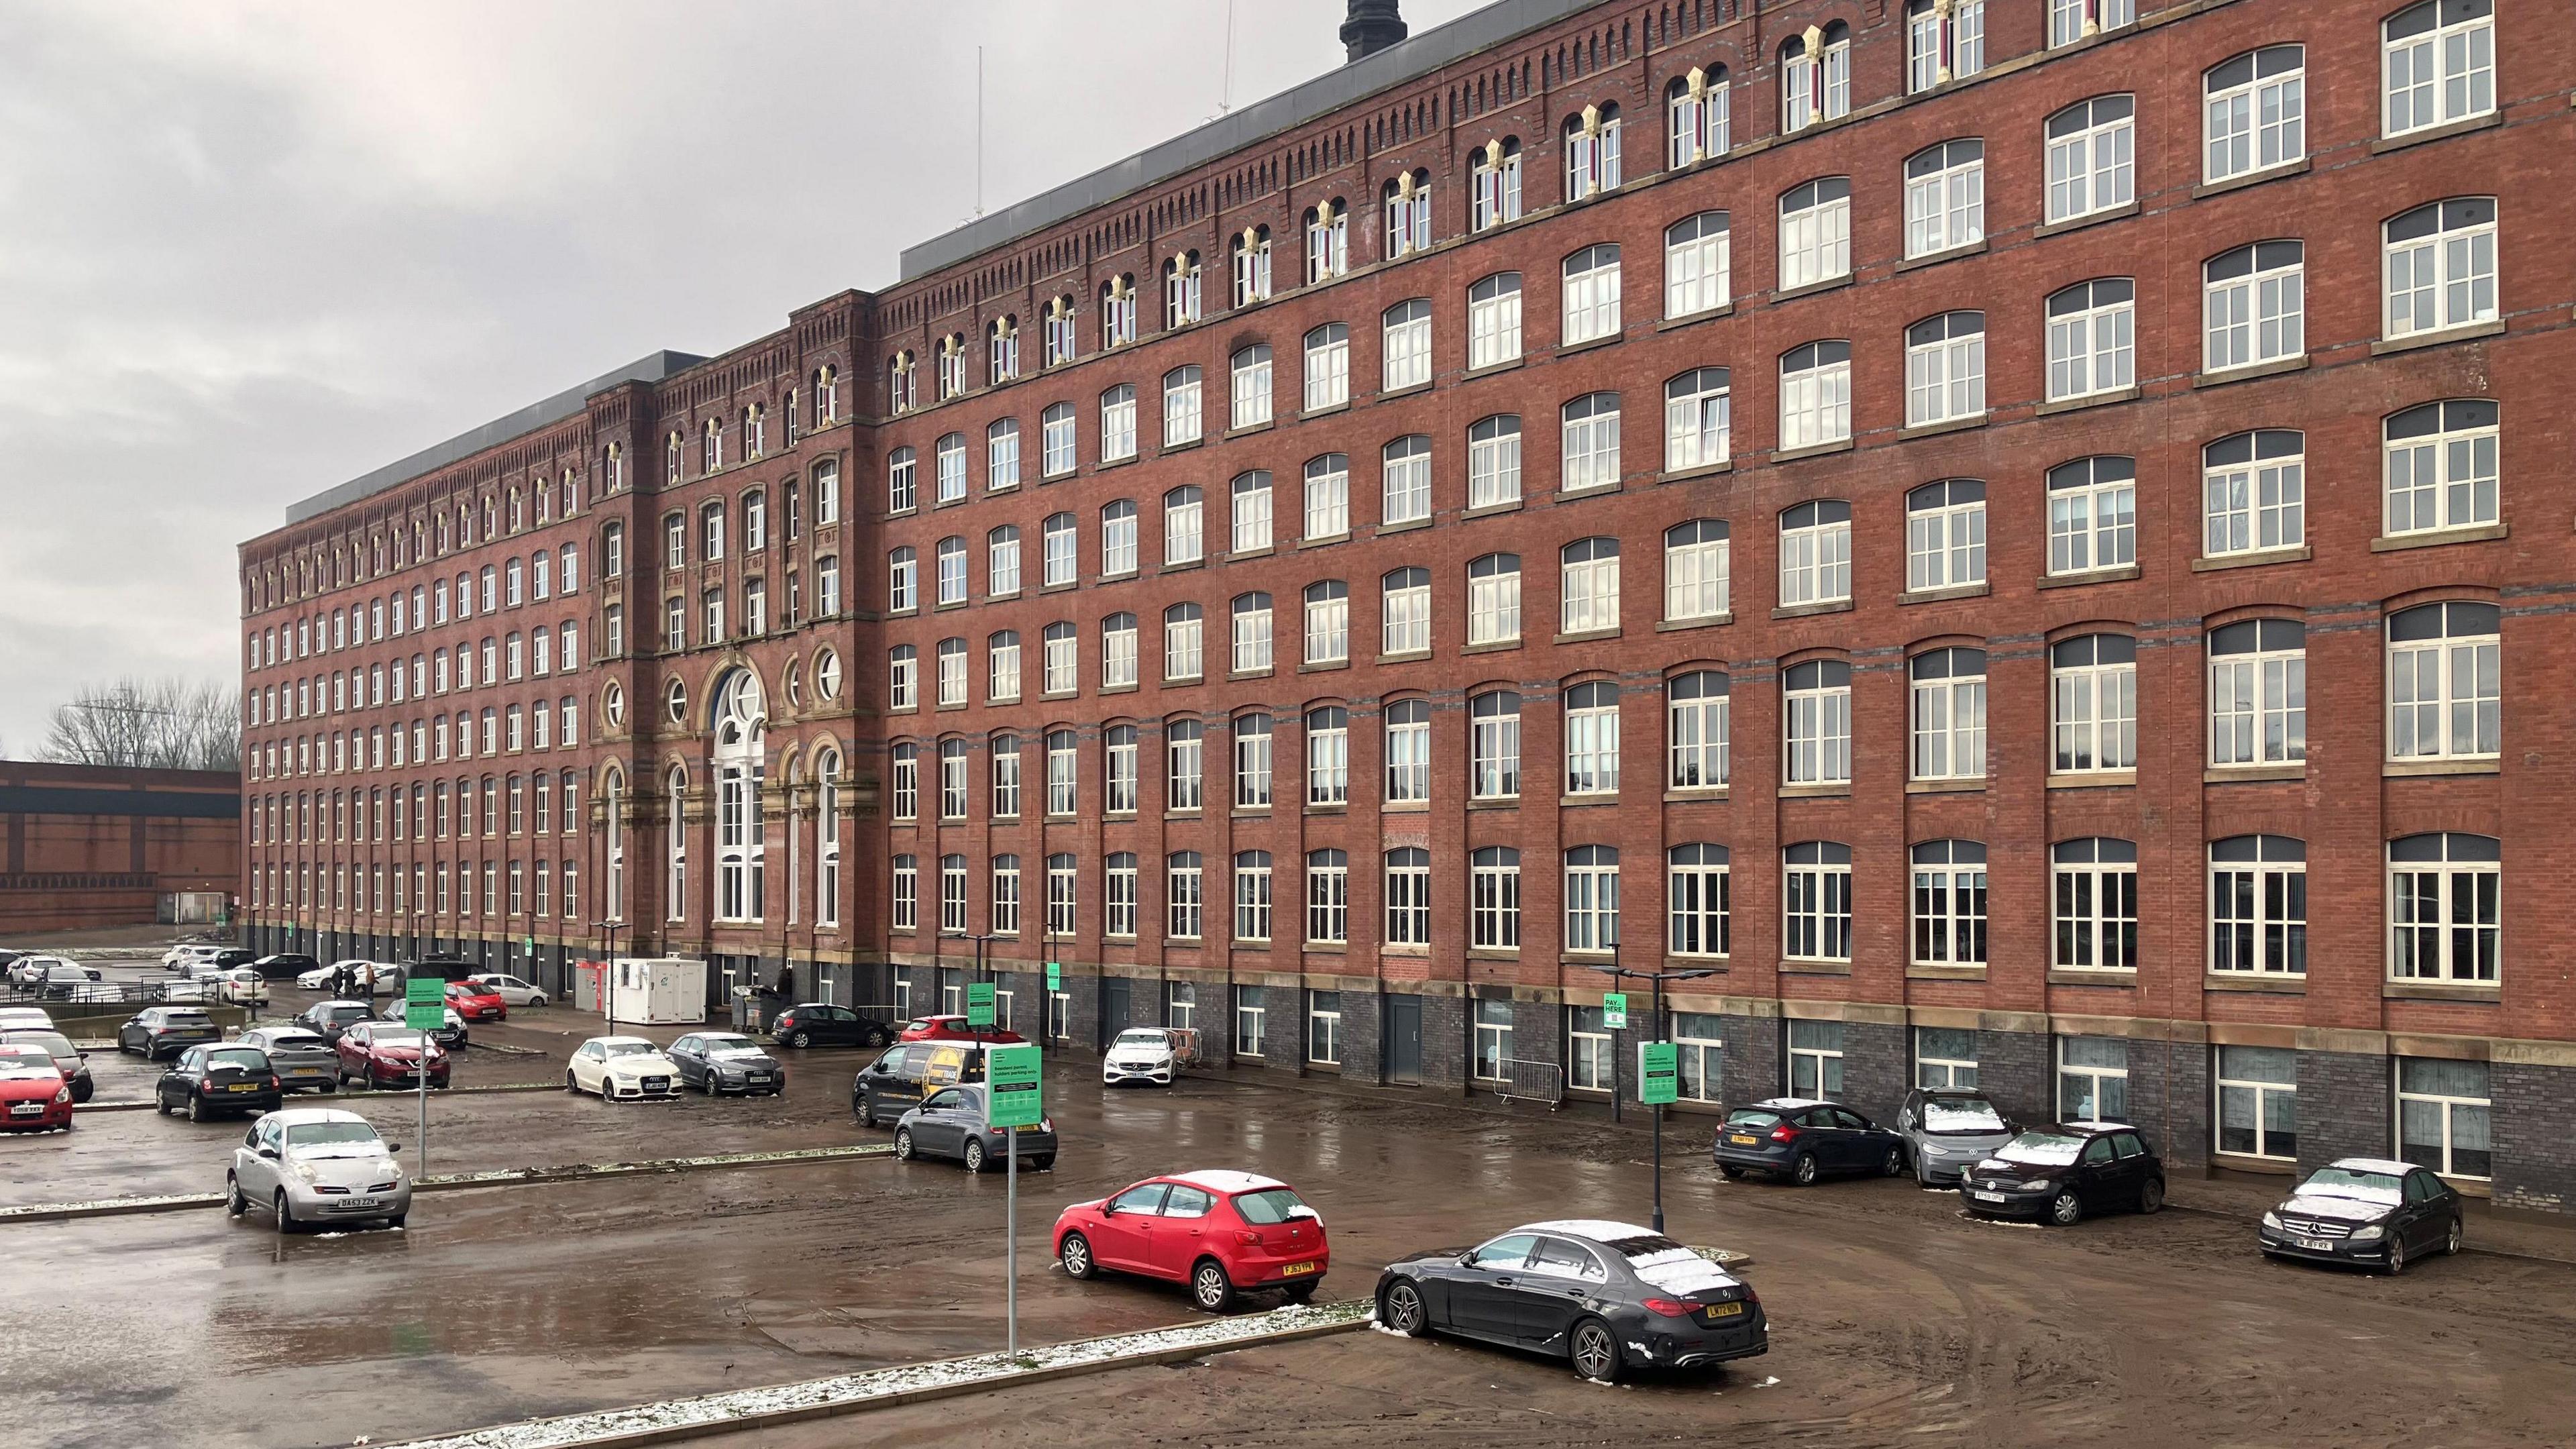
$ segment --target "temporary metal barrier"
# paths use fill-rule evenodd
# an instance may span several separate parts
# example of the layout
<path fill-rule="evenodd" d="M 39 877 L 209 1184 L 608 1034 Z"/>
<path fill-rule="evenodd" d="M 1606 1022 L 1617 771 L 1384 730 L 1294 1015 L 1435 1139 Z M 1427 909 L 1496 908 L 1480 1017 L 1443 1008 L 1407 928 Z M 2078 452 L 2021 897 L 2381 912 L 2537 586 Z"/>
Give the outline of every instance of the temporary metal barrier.
<path fill-rule="evenodd" d="M 1564 1070 L 1560 1064 L 1535 1060 L 1507 1059 L 1502 1064 L 1504 1074 L 1496 1094 L 1504 1100 L 1527 1100 L 1545 1103 L 1552 1112 L 1562 1103 L 1564 1096 Z"/>

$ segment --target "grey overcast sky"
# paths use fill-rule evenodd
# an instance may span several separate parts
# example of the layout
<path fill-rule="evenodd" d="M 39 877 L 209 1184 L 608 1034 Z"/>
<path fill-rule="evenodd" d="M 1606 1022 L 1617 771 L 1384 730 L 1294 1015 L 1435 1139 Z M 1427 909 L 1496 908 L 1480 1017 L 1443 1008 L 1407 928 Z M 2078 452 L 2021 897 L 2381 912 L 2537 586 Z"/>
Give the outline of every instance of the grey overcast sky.
<path fill-rule="evenodd" d="M 236 671 L 235 545 L 282 522 L 285 505 L 660 347 L 708 354 L 778 328 L 790 309 L 849 287 L 891 284 L 899 250 L 969 218 L 975 204 L 975 59 L 985 47 L 985 204 L 998 208 L 1212 118 L 1225 98 L 1228 0 L 843 0 L 548 0 L 229 4 L 216 0 L 5 0 L 0 28 L 0 755 L 32 756 L 51 708 L 83 681 L 174 674 L 230 680 Z M 1339 65 L 1343 0 L 1234 0 L 1231 97 L 1237 106 Z M 1477 8 L 1484 0 L 1404 0 L 1416 32 Z"/>

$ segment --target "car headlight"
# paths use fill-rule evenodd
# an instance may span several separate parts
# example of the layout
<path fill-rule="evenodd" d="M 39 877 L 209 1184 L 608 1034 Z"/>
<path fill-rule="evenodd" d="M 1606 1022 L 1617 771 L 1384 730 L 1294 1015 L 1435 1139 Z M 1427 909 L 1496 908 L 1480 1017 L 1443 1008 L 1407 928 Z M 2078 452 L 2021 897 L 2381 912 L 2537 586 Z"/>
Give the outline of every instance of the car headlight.
<path fill-rule="evenodd" d="M 2282 1229 L 2283 1225 L 2277 1214 L 2268 1210 L 2262 1214 L 2261 1222 L 2263 1227 L 2277 1231 Z"/>
<path fill-rule="evenodd" d="M 2054 1180 L 2048 1179 L 2031 1179 L 2023 1181 L 2020 1185 L 2022 1189 L 2033 1191 L 2048 1191 L 2054 1188 L 2055 1184 Z"/>
<path fill-rule="evenodd" d="M 2351 1234 L 2351 1240 L 2358 1242 L 2377 1242 L 2385 1235 L 2382 1225 L 2374 1224 L 2359 1229 Z"/>
<path fill-rule="evenodd" d="M 58 1090 L 53 1100 L 57 1104 L 69 1104 L 73 1099 L 68 1085 Z"/>
<path fill-rule="evenodd" d="M 291 1164 L 290 1171 L 300 1180 L 308 1184 L 315 1184 L 319 1178 L 318 1169 L 310 1162 L 298 1161 Z"/>

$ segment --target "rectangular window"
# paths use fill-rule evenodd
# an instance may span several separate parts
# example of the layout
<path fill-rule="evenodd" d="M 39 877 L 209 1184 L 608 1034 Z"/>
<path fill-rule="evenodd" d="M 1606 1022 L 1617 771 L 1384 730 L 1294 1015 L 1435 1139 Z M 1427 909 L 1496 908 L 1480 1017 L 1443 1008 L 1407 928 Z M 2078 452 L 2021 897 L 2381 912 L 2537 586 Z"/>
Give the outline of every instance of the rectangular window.
<path fill-rule="evenodd" d="M 1469 597 L 1469 644 L 1505 643 L 1519 639 L 1521 630 L 1520 574 L 1517 555 L 1489 555 L 1470 564 Z"/>
<path fill-rule="evenodd" d="M 1589 246 L 1564 263 L 1561 345 L 1569 346 L 1616 335 L 1620 330 L 1621 277 L 1618 246 L 1605 244 Z"/>
<path fill-rule="evenodd" d="M 1979 780 L 1986 772 L 1986 656 L 1983 650 L 1956 647 L 1929 651 L 1910 660 L 1913 780 Z"/>
<path fill-rule="evenodd" d="M 1504 272 L 1478 282 L 1470 289 L 1469 326 L 1469 367 L 1472 371 L 1516 359 L 1521 356 L 1521 274 Z"/>
<path fill-rule="evenodd" d="M 2485 1179 L 2492 1177 L 2490 1068 L 2487 1062 L 2403 1057 L 2397 1058 L 2398 1149 L 2403 1160 L 2447 1177 Z"/>
<path fill-rule="evenodd" d="M 1233 987 L 1233 1056 L 1257 1058 L 1262 1057 L 1266 1027 L 1265 987 L 1239 984 Z"/>
<path fill-rule="evenodd" d="M 1404 848 L 1386 852 L 1384 894 L 1386 904 L 1385 941 L 1390 945 L 1428 946 L 1430 939 L 1430 914 L 1428 852 L 1419 848 Z"/>
<path fill-rule="evenodd" d="M 2304 356 L 2304 246 L 2299 241 L 2275 241 L 2240 247 L 2204 265 L 2205 343 L 2203 368 L 2215 372 Z"/>
<path fill-rule="evenodd" d="M 2116 1038 L 2067 1036 L 2058 1038 L 2058 1113 L 2060 1120 L 2072 1123 L 2126 1122 L 2129 1118 L 2127 1041 Z"/>
<path fill-rule="evenodd" d="M 2486 984 L 2498 982 L 2500 959 L 2500 850 L 2494 838 L 2464 834 L 2433 834 L 2404 837 L 2389 844 L 2390 977 L 2394 980 Z"/>
<path fill-rule="evenodd" d="M 1308 714 L 1307 721 L 1308 805 L 1338 805 L 1346 803 L 1348 798 L 1347 715 L 1336 707 Z"/>
<path fill-rule="evenodd" d="M 1326 944 L 1347 942 L 1349 895 L 1347 855 L 1339 850 L 1311 852 L 1307 858 L 1307 909 L 1306 938 L 1309 942 Z"/>
<path fill-rule="evenodd" d="M 2491 198 L 2463 198 L 2420 207 L 2387 223 L 2383 231 L 2386 304 L 2385 336 L 2394 339 L 2496 321 L 2498 313 L 2496 202 Z"/>
<path fill-rule="evenodd" d="M 2494 604 L 2458 602 L 2421 606 L 2395 614 L 2388 621 L 2389 730 L 2387 751 L 2391 760 L 2492 758 L 2500 752 L 2500 609 Z"/>
<path fill-rule="evenodd" d="M 1907 427 L 1923 427 L 1981 417 L 1986 413 L 1986 369 L 1985 320 L 1983 312 L 1953 312 L 1912 325 L 1906 332 Z"/>
<path fill-rule="evenodd" d="M 1966 1029 L 1919 1027 L 1914 1030 L 1916 1072 L 1914 1085 L 1929 1090 L 1976 1090 L 1979 1085 L 1979 1065 L 1977 1053 L 1977 1032 Z"/>
<path fill-rule="evenodd" d="M 1848 961 L 1851 957 L 1852 924 L 1850 848 L 1835 843 L 1811 842 L 1789 847 L 1785 854 L 1783 956 L 1795 960 Z"/>
<path fill-rule="evenodd" d="M 1850 273 L 1851 182 L 1845 177 L 1829 177 L 1799 186 L 1781 198 L 1778 243 L 1778 290 L 1789 291 L 1847 277 Z"/>
<path fill-rule="evenodd" d="M 1514 1058 L 1514 1013 L 1511 1001 L 1479 998 L 1474 1003 L 1474 1016 L 1471 1073 L 1477 1080 L 1506 1081 Z"/>
<path fill-rule="evenodd" d="M 1672 1036 L 1677 1049 L 1677 1095 L 1681 1100 L 1713 1104 L 1724 1100 L 1722 1019 L 1715 1013 L 1675 1012 L 1672 1017 Z"/>
<path fill-rule="evenodd" d="M 2394 137 L 2495 111 L 2493 6 L 2490 0 L 2427 0 L 2405 9 L 2383 23 L 2383 53 L 2385 88 L 2385 135 Z"/>
<path fill-rule="evenodd" d="M 2091 635 L 2059 642 L 2051 650 L 2053 773 L 2130 771 L 2136 768 L 2137 750 L 2135 641 L 2125 636 Z"/>
<path fill-rule="evenodd" d="M 1403 303 L 1385 313 L 1382 322 L 1382 388 L 1388 392 L 1428 384 L 1431 380 L 1431 310 L 1429 301 L 1417 300 Z"/>
<path fill-rule="evenodd" d="M 2304 544 L 2304 434 L 2295 430 L 2271 429 L 2226 438 L 2204 449 L 2204 554 L 2209 557 L 2296 548 Z"/>
<path fill-rule="evenodd" d="M 1844 1090 L 1844 1022 L 1792 1020 L 1787 1023 L 1788 1055 L 1788 1091 L 1792 1097 L 1814 1100 L 1837 1100 Z"/>
<path fill-rule="evenodd" d="M 2048 474 L 2049 542 L 2049 573 L 2062 576 L 2136 565 L 2136 497 L 2134 460 L 2122 457 L 2094 457 L 2059 465 Z"/>
<path fill-rule="evenodd" d="M 2137 963 L 2137 873 L 2134 843 L 2090 837 L 2053 846 L 2055 906 L 2055 968 L 2075 970 L 2135 970 Z"/>
<path fill-rule="evenodd" d="M 1986 583 L 1986 485 L 1974 480 L 1952 480 L 1911 490 L 1907 500 L 1907 590 L 1919 593 Z"/>
<path fill-rule="evenodd" d="M 1731 235 L 1728 212 L 1704 212 L 1667 229 L 1665 239 L 1665 316 L 1668 320 L 1720 309 L 1730 303 Z"/>
<path fill-rule="evenodd" d="M 1570 1089 L 1604 1091 L 1611 1090 L 1613 1073 L 1612 1038 L 1604 1024 L 1604 1009 L 1599 1007 L 1570 1006 L 1567 1010 L 1568 1031 L 1567 1084 Z"/>
<path fill-rule="evenodd" d="M 1849 504 L 1838 499 L 1796 506 L 1781 515 L 1779 605 L 1784 608 L 1843 601 L 1851 598 L 1852 548 Z"/>
<path fill-rule="evenodd" d="M 2230 624 L 2210 633 L 2208 641 L 2209 671 L 2210 763 L 2217 767 L 2279 765 L 2303 761 L 2305 753 L 2305 663 L 2303 626 L 2295 620 L 2263 619 Z"/>
<path fill-rule="evenodd" d="M 1344 454 L 1328 454 L 1306 465 L 1304 489 L 1304 537 L 1309 541 L 1343 536 L 1349 533 L 1348 464 Z"/>
<path fill-rule="evenodd" d="M 1338 1065 L 1341 1060 L 1341 1010 L 1340 993 L 1332 991 L 1308 991 L 1306 1055 L 1308 1061 L 1319 1064 Z"/>
<path fill-rule="evenodd" d="M 2304 50 L 2297 45 L 2279 45 L 2242 55 L 2209 71 L 2204 78 L 2205 158 L 2204 181 L 2214 182 L 2294 162 L 2304 158 Z"/>
<path fill-rule="evenodd" d="M 2230 975 L 2276 977 L 2304 976 L 2307 963 L 2306 867 L 2304 843 L 2279 836 L 2241 836 L 2214 842 L 2210 848 L 2210 972 Z"/>
<path fill-rule="evenodd" d="M 2047 121 L 2047 220 L 2054 223 L 2129 205 L 2134 201 L 2135 98 L 2127 94 L 2093 98 L 2058 113 Z M 2078 7 L 2087 3 L 2132 4 L 2134 0 L 2072 0 Z M 2066 5 L 2071 0 L 2052 0 L 2053 11 Z"/>
<path fill-rule="evenodd" d="M 1312 412 L 1346 404 L 1349 397 L 1349 336 L 1347 326 L 1332 322 L 1307 334 L 1304 346 L 1303 408 Z"/>
<path fill-rule="evenodd" d="M 1668 852 L 1668 946 L 1674 956 L 1725 957 L 1731 950 L 1731 875 L 1728 852 L 1716 845 L 1693 844 L 1674 847 Z"/>

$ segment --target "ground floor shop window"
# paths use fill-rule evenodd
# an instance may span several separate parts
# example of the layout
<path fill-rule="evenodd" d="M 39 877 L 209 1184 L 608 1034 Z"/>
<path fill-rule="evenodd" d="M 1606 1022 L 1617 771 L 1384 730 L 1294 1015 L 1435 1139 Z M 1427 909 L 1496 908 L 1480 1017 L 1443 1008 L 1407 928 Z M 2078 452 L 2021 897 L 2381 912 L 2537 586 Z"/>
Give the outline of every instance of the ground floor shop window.
<path fill-rule="evenodd" d="M 2063 1037 L 2059 1039 L 2059 1119 L 2068 1122 L 2121 1122 L 2127 1120 L 2127 1066 L 2126 1041 L 2117 1038 Z"/>
<path fill-rule="evenodd" d="M 1915 1029 L 1917 1087 L 1940 1090 L 1975 1090 L 1978 1085 L 1977 1037 L 1975 1031 L 1967 1029 L 1921 1027 Z"/>
<path fill-rule="evenodd" d="M 1473 1034 L 1473 1076 L 1485 1080 L 1501 1080 L 1508 1074 L 1513 1044 L 1513 1010 L 1510 1001 L 1476 1000 Z"/>
<path fill-rule="evenodd" d="M 1796 1098 L 1830 1100 L 1838 1098 L 1843 1089 L 1843 1066 L 1844 1024 L 1839 1022 L 1795 1021 L 1788 1022 L 1789 1062 L 1788 1094 Z"/>
<path fill-rule="evenodd" d="M 2414 1058 L 2398 1058 L 2399 1149 L 2402 1159 L 2449 1177 L 2484 1178 L 2492 1177 L 2488 1064 L 2483 1062 Z"/>
<path fill-rule="evenodd" d="M 1612 1039 L 1604 1023 L 1604 1010 L 1598 1007 L 1569 1007 L 1568 1085 L 1573 1089 L 1608 1090 L 1612 1087 Z"/>
<path fill-rule="evenodd" d="M 1263 1040 L 1266 1027 L 1266 1010 L 1262 987 L 1239 985 L 1234 988 L 1234 1055 L 1259 1058 L 1263 1053 Z"/>
<path fill-rule="evenodd" d="M 1049 992 L 1047 1034 L 1053 1038 L 1066 1039 L 1070 1037 L 1069 1028 L 1070 994 L 1063 992 Z"/>
<path fill-rule="evenodd" d="M 1340 1050 L 1341 1006 L 1338 991 L 1313 991 L 1308 993 L 1307 1057 L 1310 1062 L 1322 1064 L 1340 1064 Z"/>
<path fill-rule="evenodd" d="M 894 1016 L 900 1020 L 908 1020 L 911 1016 L 912 983 L 906 976 L 898 975 L 894 982 Z"/>
<path fill-rule="evenodd" d="M 1722 1036 L 1719 1017 L 1715 1014 L 1681 1012 L 1673 1016 L 1673 1033 L 1677 1051 L 1677 1093 L 1681 1100 L 1712 1103 L 1722 1100 Z"/>
<path fill-rule="evenodd" d="M 1166 983 L 1165 1024 L 1168 1028 L 1186 1030 L 1195 1028 L 1195 987 L 1193 983 L 1175 981 Z"/>
<path fill-rule="evenodd" d="M 1012 1006 L 1014 994 L 1013 990 L 997 988 L 995 994 L 995 1027 L 1000 1030 L 1007 1031 L 1012 1029 L 1013 1017 Z"/>
<path fill-rule="evenodd" d="M 2219 1152 L 2291 1160 L 2297 1159 L 2297 1120 L 2296 1053 L 2290 1049 L 2235 1046 L 2218 1048 L 2217 1074 L 2218 1112 L 2216 1147 Z"/>

